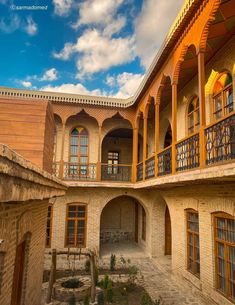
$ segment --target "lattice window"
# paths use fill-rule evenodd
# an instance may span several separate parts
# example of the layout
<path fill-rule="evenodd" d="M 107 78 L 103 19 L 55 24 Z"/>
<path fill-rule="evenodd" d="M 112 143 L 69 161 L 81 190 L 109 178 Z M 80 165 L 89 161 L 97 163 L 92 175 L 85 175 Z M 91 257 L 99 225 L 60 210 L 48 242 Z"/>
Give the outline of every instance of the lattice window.
<path fill-rule="evenodd" d="M 69 204 L 67 209 L 66 230 L 66 242 L 65 242 L 67 247 L 85 247 L 86 243 L 86 230 L 87 216 L 86 207 L 85 205 L 71 204 Z"/>
<path fill-rule="evenodd" d="M 225 116 L 234 110 L 233 101 L 233 93 L 232 80 L 232 76 L 228 73 L 222 73 L 217 80 L 214 87 L 213 92 L 213 118 L 215 121 Z"/>
<path fill-rule="evenodd" d="M 200 275 L 200 253 L 199 234 L 199 219 L 198 212 L 197 212 L 193 210 L 188 210 L 187 213 L 187 268 L 190 272 L 199 277 Z"/>
<path fill-rule="evenodd" d="M 233 216 L 223 213 L 219 213 L 214 216 L 215 243 L 216 277 L 216 288 L 224 295 L 231 300 L 235 301 L 235 220 Z"/>

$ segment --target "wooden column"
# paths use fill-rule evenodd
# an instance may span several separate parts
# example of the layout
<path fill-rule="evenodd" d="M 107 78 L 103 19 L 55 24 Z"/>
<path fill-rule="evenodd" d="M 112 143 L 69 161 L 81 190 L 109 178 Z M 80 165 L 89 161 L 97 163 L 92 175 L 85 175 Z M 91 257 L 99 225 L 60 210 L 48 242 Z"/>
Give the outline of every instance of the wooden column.
<path fill-rule="evenodd" d="M 158 100 L 155 103 L 155 177 L 157 177 L 158 173 L 158 160 L 159 144 L 159 132 L 160 124 L 159 120 L 160 120 L 159 112 L 160 104 Z"/>
<path fill-rule="evenodd" d="M 59 178 L 62 179 L 63 179 L 64 175 L 64 150 L 65 134 L 65 129 L 66 125 L 64 121 L 62 127 L 62 136 L 61 151 L 60 161 L 59 170 Z"/>
<path fill-rule="evenodd" d="M 98 143 L 98 155 L 97 170 L 97 181 L 101 181 L 101 141 L 102 131 L 102 127 L 103 126 L 99 125 Z"/>
<path fill-rule="evenodd" d="M 147 116 L 148 115 L 144 114 L 143 131 L 143 180 L 145 180 L 145 175 L 146 163 L 145 163 L 147 156 Z"/>
<path fill-rule="evenodd" d="M 138 155 L 138 129 L 136 126 L 133 130 L 133 137 L 132 154 L 132 180 L 131 180 L 133 183 L 136 182 L 137 177 L 136 176 L 137 171 Z"/>
<path fill-rule="evenodd" d="M 175 147 L 177 140 L 177 85 L 178 84 L 174 83 L 172 85 L 172 174 L 175 174 L 176 172 L 176 147 Z"/>
<path fill-rule="evenodd" d="M 204 129 L 206 125 L 206 120 L 205 99 L 205 59 L 204 52 L 199 50 L 198 55 L 198 86 L 199 102 L 200 122 L 199 136 L 200 154 L 200 168 L 206 167 L 205 166 L 206 153 L 205 140 Z"/>

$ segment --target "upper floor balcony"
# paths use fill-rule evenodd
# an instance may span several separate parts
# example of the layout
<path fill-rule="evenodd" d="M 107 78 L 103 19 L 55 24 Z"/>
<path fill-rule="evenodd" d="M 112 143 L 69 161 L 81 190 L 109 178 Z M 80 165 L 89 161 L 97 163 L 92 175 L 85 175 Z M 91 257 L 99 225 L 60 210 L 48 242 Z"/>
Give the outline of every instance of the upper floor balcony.
<path fill-rule="evenodd" d="M 225 78 L 227 83 L 214 95 L 212 102 L 215 107 L 212 122 L 204 126 L 200 124 L 199 103 L 199 98 L 194 96 L 186 107 L 185 123 L 188 135 L 176 141 L 172 140 L 173 130 L 169 119 L 155 119 L 161 116 L 159 105 L 154 103 L 153 98 L 150 102 L 147 116 L 139 115 L 138 128 L 133 127 L 130 122 L 118 115 L 105 121 L 103 126 L 97 127 L 95 120 L 84 113 L 79 114 L 67 121 L 66 126 L 62 127 L 58 117 L 56 118 L 57 130 L 55 137 L 55 156 L 63 156 L 62 160 L 54 162 L 53 169 L 55 175 L 67 181 L 104 182 L 115 182 L 132 183 L 156 179 L 165 176 L 174 176 L 183 172 L 191 172 L 197 169 L 202 170 L 217 165 L 222 165 L 235 160 L 235 115 L 231 77 L 228 73 L 219 75 L 217 82 L 221 82 L 221 77 Z M 220 94 L 221 102 L 217 102 Z M 183 119 L 179 117 L 178 122 Z M 78 120 L 81 125 L 77 125 Z"/>

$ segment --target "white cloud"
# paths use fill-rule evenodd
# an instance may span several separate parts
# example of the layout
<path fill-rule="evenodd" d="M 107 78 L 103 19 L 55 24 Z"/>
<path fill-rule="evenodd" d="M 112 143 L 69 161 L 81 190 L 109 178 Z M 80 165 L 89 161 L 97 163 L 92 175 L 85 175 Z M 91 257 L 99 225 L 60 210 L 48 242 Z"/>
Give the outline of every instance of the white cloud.
<path fill-rule="evenodd" d="M 73 0 L 53 0 L 54 8 L 55 15 L 56 14 L 60 16 L 64 16 L 68 15 L 68 14 L 70 11 L 73 5 Z"/>
<path fill-rule="evenodd" d="M 54 52 L 52 53 L 53 57 L 59 59 L 64 60 L 68 60 L 75 50 L 74 49 L 74 44 L 70 43 L 66 43 L 64 47 L 61 52 L 56 53 L 58 52 Z"/>
<path fill-rule="evenodd" d="M 160 0 L 144 0 L 142 8 L 140 15 L 136 18 L 135 23 L 136 49 L 137 53 L 141 60 L 141 62 L 144 67 L 148 67 L 157 51 L 160 47 L 170 27 L 178 13 L 184 1 L 185 0 L 176 0 L 172 1 Z"/>
<path fill-rule="evenodd" d="M 54 53 L 54 57 L 62 59 L 69 59 L 72 54 L 77 52 L 79 55 L 77 61 L 78 74 L 78 78 L 82 77 L 85 75 L 91 75 L 97 72 L 104 71 L 108 69 L 113 66 L 117 66 L 134 60 L 135 56 L 134 41 L 132 37 L 120 38 L 112 38 L 108 37 L 101 32 L 95 29 L 91 30 L 87 30 L 82 36 L 80 36 L 75 44 L 66 44 L 63 50 L 58 53 Z"/>
<path fill-rule="evenodd" d="M 24 28 L 25 32 L 30 35 L 33 36 L 37 34 L 38 30 L 37 24 L 35 22 L 30 15 L 27 19 L 27 23 L 25 27 Z"/>
<path fill-rule="evenodd" d="M 22 81 L 20 82 L 22 86 L 23 85 L 25 88 L 29 88 L 32 87 L 32 83 L 28 81 Z"/>
<path fill-rule="evenodd" d="M 79 12 L 80 16 L 77 22 L 72 26 L 75 28 L 79 27 L 80 25 L 95 24 L 101 24 L 106 25 L 110 23 L 113 19 L 113 18 L 116 13 L 118 8 L 124 1 L 124 0 L 87 0 L 85 1 L 79 5 Z"/>
<path fill-rule="evenodd" d="M 43 91 L 55 92 L 66 93 L 77 94 L 86 95 L 90 95 L 101 96 L 102 94 L 100 89 L 91 90 L 91 91 L 89 90 L 81 84 L 80 83 L 76 84 L 67 83 L 59 86 L 46 86 L 40 89 Z"/>
<path fill-rule="evenodd" d="M 124 72 L 114 77 L 115 76 L 108 76 L 106 79 L 106 84 L 107 84 L 111 87 L 118 87 L 118 91 L 116 94 L 112 94 L 113 97 L 124 98 L 126 98 L 134 95 L 144 76 L 145 75 Z"/>
<path fill-rule="evenodd" d="M 0 31 L 1 31 L 8 34 L 13 32 L 20 28 L 21 22 L 20 17 L 19 19 L 18 15 L 13 15 L 8 18 L 1 18 L 0 21 Z"/>
<path fill-rule="evenodd" d="M 58 71 L 54 68 L 52 68 L 46 71 L 45 72 L 41 78 L 38 79 L 41 81 L 54 81 L 58 79 Z"/>

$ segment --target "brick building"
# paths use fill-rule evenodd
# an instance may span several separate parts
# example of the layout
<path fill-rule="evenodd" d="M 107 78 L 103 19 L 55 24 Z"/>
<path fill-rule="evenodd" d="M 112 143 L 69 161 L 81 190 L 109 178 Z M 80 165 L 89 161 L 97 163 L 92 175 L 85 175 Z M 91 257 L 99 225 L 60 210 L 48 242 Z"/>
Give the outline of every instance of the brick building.
<path fill-rule="evenodd" d="M 53 174 L 64 181 L 69 188 L 64 196 L 59 198 L 49 207 L 46 244 L 48 248 L 64 249 L 81 247 L 94 248 L 102 255 L 102 251 L 107 245 L 127 243 L 137 244 L 149 256 L 156 259 L 168 255 L 171 259 L 173 272 L 191 282 L 206 295 L 219 304 L 227 305 L 235 302 L 235 171 L 234 167 L 235 151 L 235 95 L 234 90 L 235 78 L 235 0 L 192 0 L 186 1 L 161 48 L 134 97 L 125 100 L 110 98 L 24 90 L 4 88 L 0 89 L 1 104 L 20 101 L 38 106 L 42 101 L 51 101 L 56 127 L 54 131 L 54 145 L 44 147 L 54 147 Z"/>

